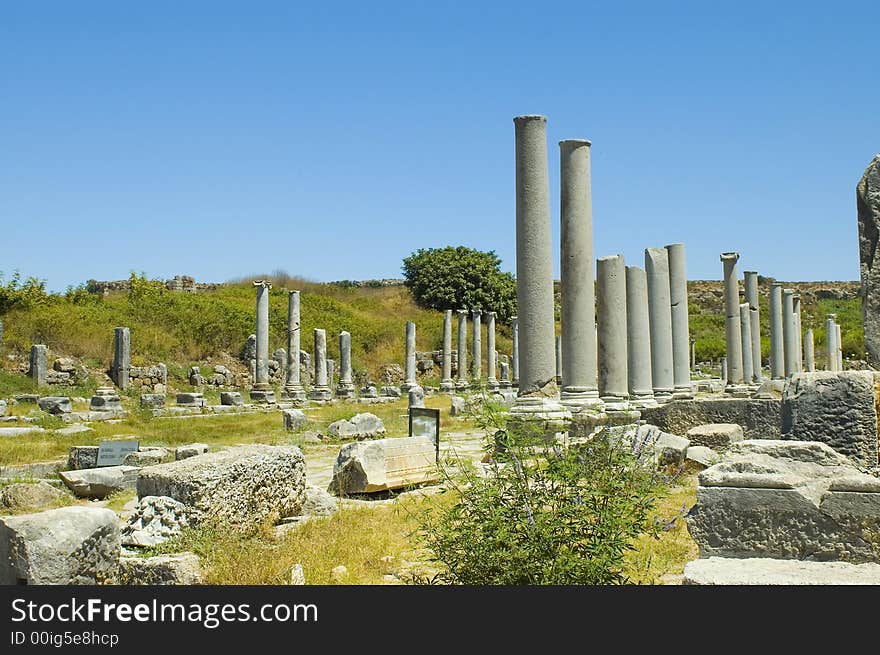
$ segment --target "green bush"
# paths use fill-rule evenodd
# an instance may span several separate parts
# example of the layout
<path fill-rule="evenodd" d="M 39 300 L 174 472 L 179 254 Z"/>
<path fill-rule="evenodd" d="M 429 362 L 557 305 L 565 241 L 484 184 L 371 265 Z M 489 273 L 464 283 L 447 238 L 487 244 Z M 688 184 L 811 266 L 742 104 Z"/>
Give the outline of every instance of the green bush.
<path fill-rule="evenodd" d="M 434 560 L 444 567 L 434 581 L 471 585 L 589 585 L 625 583 L 624 555 L 634 548 L 634 539 L 641 534 L 659 530 L 649 520 L 659 486 L 651 466 L 644 466 L 621 441 L 598 435 L 586 445 L 562 447 L 545 442 L 516 428 L 496 432 L 497 447 L 489 476 L 481 477 L 464 467 L 463 479 L 452 481 L 461 500 L 453 505 L 430 510 L 420 518 L 421 535 Z"/>
<path fill-rule="evenodd" d="M 403 260 L 403 271 L 406 285 L 411 291 L 416 302 L 423 307 L 438 310 L 454 310 L 462 308 L 476 308 L 496 312 L 499 321 L 507 321 L 516 311 L 516 284 L 512 274 L 500 271 L 500 260 L 494 251 L 484 252 L 462 246 L 456 247 L 447 246 L 443 248 L 420 249 Z"/>

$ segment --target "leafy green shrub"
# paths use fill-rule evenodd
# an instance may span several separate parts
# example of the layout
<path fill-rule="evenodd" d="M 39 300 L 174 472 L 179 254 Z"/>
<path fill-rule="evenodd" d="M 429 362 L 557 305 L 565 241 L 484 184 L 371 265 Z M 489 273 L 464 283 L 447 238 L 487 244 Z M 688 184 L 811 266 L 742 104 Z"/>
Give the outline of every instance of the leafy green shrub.
<path fill-rule="evenodd" d="M 442 310 L 465 308 L 477 308 L 496 312 L 500 321 L 505 321 L 515 314 L 516 300 L 516 284 L 512 274 L 500 271 L 500 260 L 494 251 L 484 252 L 460 246 L 456 247 L 448 246 L 443 248 L 420 249 L 403 260 L 403 271 L 406 285 L 419 305 L 426 308 Z"/>
<path fill-rule="evenodd" d="M 634 538 L 646 532 L 656 533 L 658 527 L 649 521 L 659 486 L 650 467 L 643 465 L 622 442 L 600 435 L 584 445 L 564 447 L 544 442 L 537 447 L 535 437 L 518 428 L 497 431 L 494 459 L 489 476 L 480 477 L 465 471 L 462 479 L 453 483 L 461 501 L 448 506 L 430 510 L 420 518 L 421 535 L 434 560 L 445 567 L 434 579 L 452 584 L 485 585 L 617 584 L 626 582 L 624 554 L 633 549 Z"/>

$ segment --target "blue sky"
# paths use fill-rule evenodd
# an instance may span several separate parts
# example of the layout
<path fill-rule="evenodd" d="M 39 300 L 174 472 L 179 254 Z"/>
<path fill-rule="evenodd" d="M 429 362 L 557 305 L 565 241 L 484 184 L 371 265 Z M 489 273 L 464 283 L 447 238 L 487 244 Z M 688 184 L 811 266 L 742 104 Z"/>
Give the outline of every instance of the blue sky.
<path fill-rule="evenodd" d="M 880 145 L 880 87 L 876 54 L 880 2 L 858 3 L 763 2 L 571 3 L 504 2 L 299 3 L 285 2 L 0 2 L 0 270 L 45 278 L 52 290 L 94 279 L 123 279 L 133 270 L 164 278 L 183 273 L 210 282 L 277 269 L 317 280 L 400 277 L 401 259 L 417 248 L 460 245 L 498 252 L 505 269 L 515 271 L 514 117 L 520 113 L 547 115 L 554 246 L 558 251 L 558 140 L 591 138 L 595 256 L 622 253 L 629 264 L 643 265 L 643 248 L 681 241 L 687 245 L 689 278 L 721 279 L 720 252 L 738 249 L 742 268 L 786 280 L 858 279 L 855 185 Z"/>

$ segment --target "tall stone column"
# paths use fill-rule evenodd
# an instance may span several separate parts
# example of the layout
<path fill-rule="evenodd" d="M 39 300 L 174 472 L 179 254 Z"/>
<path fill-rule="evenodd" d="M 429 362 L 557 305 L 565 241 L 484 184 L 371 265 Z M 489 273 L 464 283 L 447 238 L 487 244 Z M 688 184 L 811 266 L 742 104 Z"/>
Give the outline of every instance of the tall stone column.
<path fill-rule="evenodd" d="M 656 406 L 652 382 L 650 336 L 647 282 L 646 274 L 643 269 L 633 266 L 625 266 L 627 337 L 628 389 L 632 405 L 638 408 Z"/>
<path fill-rule="evenodd" d="M 741 331 L 741 339 L 743 359 L 743 372 L 744 380 L 751 384 L 754 379 L 754 372 L 752 358 L 751 329 L 751 323 L 749 313 L 749 303 L 740 303 L 740 309 Z"/>
<path fill-rule="evenodd" d="M 785 375 L 783 329 L 782 284 L 775 281 L 771 286 L 769 302 L 771 351 L 770 356 L 772 379 L 783 379 Z"/>
<path fill-rule="evenodd" d="M 782 290 L 783 304 L 783 331 L 785 362 L 785 376 L 788 377 L 797 372 L 798 368 L 797 363 L 799 356 L 797 349 L 796 324 L 793 302 L 794 290 L 786 288 Z"/>
<path fill-rule="evenodd" d="M 727 358 L 727 373 L 726 392 L 733 394 L 746 394 L 747 390 L 744 385 L 741 325 L 737 264 L 740 255 L 735 252 L 721 254 L 721 260 L 723 264 L 725 311 L 725 331 Z"/>
<path fill-rule="evenodd" d="M 315 328 L 313 332 L 314 338 L 314 350 L 313 354 L 314 376 L 314 384 L 312 389 L 308 396 L 309 399 L 317 401 L 325 401 L 330 400 L 332 396 L 328 381 L 327 356 L 326 331 L 322 329 Z"/>
<path fill-rule="evenodd" d="M 517 401 L 511 409 L 511 414 L 532 416 L 540 419 L 564 420 L 570 418 L 570 414 L 558 401 L 558 388 L 555 381 L 554 352 L 555 323 L 554 318 L 553 263 L 551 241 L 549 181 L 547 164 L 546 117 L 530 115 L 514 117 L 515 131 L 516 178 L 517 298 L 521 345 L 519 367 L 519 388 Z"/>
<path fill-rule="evenodd" d="M 645 252 L 645 266 L 647 281 L 652 367 L 652 380 L 655 399 L 661 403 L 670 400 L 674 391 L 673 350 L 669 265 L 667 251 L 663 248 L 647 248 Z"/>
<path fill-rule="evenodd" d="M 728 381 L 728 360 L 726 356 L 721 358 L 721 379 L 726 385 Z"/>
<path fill-rule="evenodd" d="M 458 380 L 456 386 L 457 389 L 463 390 L 469 388 L 467 369 L 467 316 L 468 312 L 465 308 L 457 310 L 458 320 L 458 328 L 457 351 Z"/>
<path fill-rule="evenodd" d="M 301 345 L 300 290 L 289 291 L 288 298 L 288 356 L 285 385 L 281 393 L 281 400 L 302 402 L 307 399 L 305 391 L 301 383 L 300 356 Z"/>
<path fill-rule="evenodd" d="M 826 358 L 827 356 L 826 370 L 834 372 L 838 370 L 837 344 L 836 343 L 837 338 L 836 321 L 836 314 L 828 314 L 825 325 L 826 327 Z"/>
<path fill-rule="evenodd" d="M 696 348 L 695 350 L 696 341 L 692 339 L 690 343 L 691 349 L 691 365 L 692 371 L 696 372 L 697 368 L 696 353 Z"/>
<path fill-rule="evenodd" d="M 839 323 L 836 323 L 836 331 L 837 361 L 837 371 L 844 371 L 844 362 L 842 350 L 842 338 L 841 327 Z"/>
<path fill-rule="evenodd" d="M 269 292 L 272 286 L 268 281 L 260 280 L 253 283 L 256 290 L 256 355 L 255 382 L 250 393 L 251 401 L 255 403 L 275 403 L 275 395 L 269 384 Z"/>
<path fill-rule="evenodd" d="M 562 342 L 558 348 L 561 352 L 561 360 L 557 368 L 562 377 L 561 403 L 575 410 L 585 407 L 601 408 L 597 384 L 597 348 L 595 328 L 595 298 L 591 188 L 590 141 L 581 139 L 560 141 L 561 225 L 561 330 Z"/>
<path fill-rule="evenodd" d="M 114 382 L 119 389 L 124 391 L 128 389 L 130 385 L 131 351 L 130 340 L 130 329 L 127 327 L 117 327 L 114 331 L 114 357 L 111 370 Z"/>
<path fill-rule="evenodd" d="M 690 377 L 690 363 L 688 299 L 685 249 L 684 244 L 678 243 L 666 246 L 668 265 L 673 361 L 674 399 L 688 399 L 693 398 L 693 389 Z"/>
<path fill-rule="evenodd" d="M 47 361 L 48 347 L 43 344 L 36 344 L 31 346 L 29 362 L 29 376 L 35 381 L 38 386 L 42 386 L 46 385 L 48 369 Z"/>
<path fill-rule="evenodd" d="M 496 354 L 495 323 L 496 313 L 492 311 L 485 312 L 487 319 L 486 330 L 487 328 L 487 384 L 490 389 L 494 389 L 498 387 L 498 381 L 496 375 Z"/>
<path fill-rule="evenodd" d="M 519 387 L 519 336 L 518 317 L 516 316 L 511 317 L 512 339 L 511 367 L 512 385 L 514 387 Z"/>
<path fill-rule="evenodd" d="M 447 310 L 444 312 L 443 335 L 442 370 L 440 389 L 441 392 L 451 392 L 455 389 L 455 384 L 452 378 L 452 310 Z"/>
<path fill-rule="evenodd" d="M 750 346 L 751 350 L 753 370 L 753 378 L 750 382 L 758 384 L 763 380 L 762 367 L 760 323 L 758 283 L 758 273 L 755 271 L 744 271 L 744 277 L 745 299 L 749 306 L 749 311 L 751 342 Z"/>
<path fill-rule="evenodd" d="M 597 315 L 598 337 L 598 385 L 600 397 L 604 402 L 606 410 L 612 411 L 628 409 L 627 322 L 627 299 L 625 263 L 622 254 L 597 258 Z"/>
<path fill-rule="evenodd" d="M 339 334 L 339 348 L 340 352 L 339 367 L 339 382 L 336 389 L 336 397 L 347 399 L 354 397 L 355 390 L 352 377 L 351 350 L 351 337 L 349 332 L 344 331 Z"/>
<path fill-rule="evenodd" d="M 804 335 L 804 355 L 806 370 L 808 372 L 813 372 L 816 370 L 815 366 L 814 343 L 814 334 L 812 329 L 807 329 Z"/>
<path fill-rule="evenodd" d="M 476 385 L 480 383 L 482 375 L 481 328 L 481 310 L 477 309 L 472 309 L 471 313 L 472 317 L 472 377 Z"/>
<path fill-rule="evenodd" d="M 799 293 L 795 292 L 792 297 L 794 321 L 795 323 L 795 336 L 797 352 L 796 357 L 796 372 L 803 372 L 803 361 L 802 356 L 803 348 L 803 344 L 801 324 L 801 298 Z"/>
<path fill-rule="evenodd" d="M 416 328 L 415 323 L 408 321 L 406 324 L 405 337 L 405 377 L 404 382 L 401 386 L 401 392 L 408 392 L 411 387 L 418 386 L 416 375 Z"/>
<path fill-rule="evenodd" d="M 557 384 L 561 385 L 562 381 L 562 336 L 557 334 L 555 342 L 555 354 L 556 376 Z"/>

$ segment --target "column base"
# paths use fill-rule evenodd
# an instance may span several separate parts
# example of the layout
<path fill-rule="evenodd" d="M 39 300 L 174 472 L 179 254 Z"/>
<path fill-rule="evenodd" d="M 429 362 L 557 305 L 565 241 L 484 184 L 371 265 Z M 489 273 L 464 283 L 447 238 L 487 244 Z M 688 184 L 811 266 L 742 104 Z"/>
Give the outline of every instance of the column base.
<path fill-rule="evenodd" d="M 460 380 L 458 381 L 457 381 L 455 385 L 455 389 L 460 391 L 465 390 L 469 390 L 470 386 L 469 382 Z"/>
<path fill-rule="evenodd" d="M 564 407 L 568 408 L 573 412 L 587 410 L 602 412 L 605 406 L 604 400 L 600 399 L 597 390 L 574 387 L 563 388 L 560 394 L 560 402 Z"/>
<path fill-rule="evenodd" d="M 257 404 L 276 404 L 276 399 L 274 390 L 255 389 L 257 388 L 251 390 L 250 397 L 251 402 Z"/>
<path fill-rule="evenodd" d="M 303 387 L 300 384 L 299 386 L 283 387 L 280 396 L 283 401 L 303 402 L 307 400 L 307 396 Z"/>
<path fill-rule="evenodd" d="M 561 404 L 558 400 L 544 396 L 519 396 L 510 411 L 511 416 L 526 420 L 531 420 L 549 422 L 559 422 L 564 424 L 572 418 L 571 412 Z"/>
<path fill-rule="evenodd" d="M 322 387 L 315 387 L 312 391 L 308 393 L 308 399 L 315 401 L 328 401 L 332 399 L 332 393 L 328 386 Z"/>
<path fill-rule="evenodd" d="M 736 384 L 730 384 L 730 383 L 725 386 L 724 392 L 729 395 L 735 397 L 746 398 L 750 396 L 751 394 L 749 387 L 742 383 Z"/>
<path fill-rule="evenodd" d="M 688 384 L 686 385 L 678 385 L 674 388 L 672 396 L 672 400 L 692 400 L 694 396 L 693 384 Z"/>
<path fill-rule="evenodd" d="M 353 383 L 344 383 L 340 382 L 337 386 L 335 393 L 335 397 L 342 399 L 350 399 L 354 398 L 355 394 L 355 389 Z"/>
<path fill-rule="evenodd" d="M 660 389 L 656 388 L 653 391 L 654 398 L 656 402 L 660 404 L 664 404 L 669 402 L 673 400 L 674 388 L 664 388 Z"/>
<path fill-rule="evenodd" d="M 498 389 L 500 385 L 499 384 L 496 378 L 487 378 L 487 388 L 490 390 Z"/>
<path fill-rule="evenodd" d="M 504 389 L 511 389 L 512 387 L 511 383 L 508 381 L 503 380 L 499 382 L 499 388 Z"/>
<path fill-rule="evenodd" d="M 456 387 L 455 383 L 452 379 L 449 379 L 441 381 L 439 389 L 441 393 L 453 393 Z"/>
<path fill-rule="evenodd" d="M 413 381 L 405 381 L 400 387 L 401 393 L 407 393 L 413 388 L 419 386 L 417 382 Z"/>
<path fill-rule="evenodd" d="M 636 409 L 644 409 L 660 406 L 654 396 L 653 391 L 649 391 L 647 392 L 637 392 L 631 393 L 630 400 L 631 406 Z"/>

